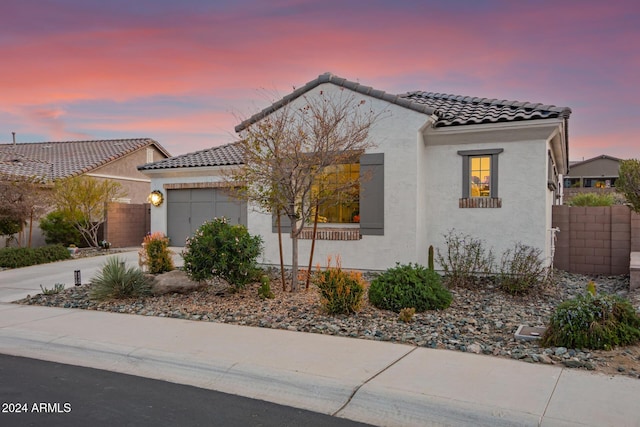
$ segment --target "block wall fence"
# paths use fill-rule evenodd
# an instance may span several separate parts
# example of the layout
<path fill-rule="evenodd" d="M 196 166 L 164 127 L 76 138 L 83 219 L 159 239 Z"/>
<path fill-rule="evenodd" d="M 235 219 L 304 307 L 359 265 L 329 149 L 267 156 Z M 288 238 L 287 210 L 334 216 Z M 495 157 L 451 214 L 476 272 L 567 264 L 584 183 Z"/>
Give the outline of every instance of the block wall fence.
<path fill-rule="evenodd" d="M 111 243 L 113 248 L 132 247 L 140 246 L 145 236 L 150 230 L 150 204 L 132 204 L 110 203 L 107 212 L 107 219 L 104 229 L 104 239 Z"/>
<path fill-rule="evenodd" d="M 558 269 L 574 273 L 587 274 L 606 274 L 615 275 L 630 274 L 630 252 L 640 251 L 640 215 L 631 211 L 629 207 L 620 205 L 608 207 L 572 207 L 559 205 L 553 207 L 552 216 L 552 226 L 559 228 L 560 232 L 556 234 L 554 265 Z"/>

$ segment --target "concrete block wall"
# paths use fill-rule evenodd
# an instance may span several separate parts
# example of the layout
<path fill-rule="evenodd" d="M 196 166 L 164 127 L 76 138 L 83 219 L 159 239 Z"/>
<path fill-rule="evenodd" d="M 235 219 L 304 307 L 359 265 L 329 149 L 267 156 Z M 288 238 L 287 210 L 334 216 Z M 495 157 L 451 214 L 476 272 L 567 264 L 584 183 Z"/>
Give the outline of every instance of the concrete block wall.
<path fill-rule="evenodd" d="M 150 204 L 132 204 L 112 203 L 108 205 L 107 219 L 104 234 L 106 240 L 110 242 L 114 248 L 129 247 L 133 247 L 140 246 L 145 236 L 150 230 Z"/>
<path fill-rule="evenodd" d="M 591 274 L 610 274 L 614 275 L 629 274 L 630 251 L 640 250 L 640 215 L 631 212 L 627 206 L 598 207 L 581 207 L 553 206 L 553 227 L 557 227 L 561 230 L 557 235 L 554 263 L 556 268 L 574 273 Z"/>

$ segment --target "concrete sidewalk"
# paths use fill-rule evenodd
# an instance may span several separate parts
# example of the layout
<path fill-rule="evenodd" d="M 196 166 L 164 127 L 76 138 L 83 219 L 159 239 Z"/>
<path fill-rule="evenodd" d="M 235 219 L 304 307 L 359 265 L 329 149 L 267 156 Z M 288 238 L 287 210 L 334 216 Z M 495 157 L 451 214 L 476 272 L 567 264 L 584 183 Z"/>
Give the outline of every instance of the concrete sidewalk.
<path fill-rule="evenodd" d="M 305 333 L 165 318 L 0 303 L 0 353 L 22 356 L 102 369 L 201 387 L 259 399 L 383 426 L 440 425 L 465 426 L 511 426 L 515 425 L 570 426 L 640 426 L 640 407 L 636 404 L 640 391 L 640 381 L 625 377 L 611 377 L 553 366 L 524 363 L 500 358 L 381 342 Z M 4 271 L 0 273 L 0 287 L 5 287 Z"/>

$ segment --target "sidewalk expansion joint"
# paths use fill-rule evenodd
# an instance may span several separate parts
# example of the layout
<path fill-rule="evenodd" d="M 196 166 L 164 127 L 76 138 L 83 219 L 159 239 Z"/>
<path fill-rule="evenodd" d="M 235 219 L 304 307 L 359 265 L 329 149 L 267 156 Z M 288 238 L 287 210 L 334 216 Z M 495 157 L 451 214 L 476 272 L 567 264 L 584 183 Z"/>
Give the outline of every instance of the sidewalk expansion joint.
<path fill-rule="evenodd" d="M 346 408 L 350 403 L 360 389 L 374 379 L 395 365 L 414 351 L 419 347 L 413 347 L 411 350 L 404 354 L 394 361 L 388 365 L 384 367 L 379 371 L 372 376 L 367 379 L 355 388 L 345 403 L 337 410 L 330 415 L 335 416 Z"/>
<path fill-rule="evenodd" d="M 547 401 L 543 412 L 539 420 L 538 426 L 541 426 L 549 406 L 557 388 L 559 383 L 562 376 L 565 371 L 565 368 L 562 368 L 560 373 L 555 383 L 552 391 Z"/>

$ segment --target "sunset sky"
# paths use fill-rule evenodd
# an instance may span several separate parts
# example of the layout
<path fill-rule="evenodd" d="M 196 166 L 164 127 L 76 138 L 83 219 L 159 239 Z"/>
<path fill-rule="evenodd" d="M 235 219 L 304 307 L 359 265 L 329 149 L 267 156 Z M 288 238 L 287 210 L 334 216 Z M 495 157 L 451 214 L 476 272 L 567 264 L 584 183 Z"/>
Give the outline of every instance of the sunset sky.
<path fill-rule="evenodd" d="M 543 103 L 570 108 L 570 156 L 573 161 L 604 154 L 624 158 L 640 158 L 640 5 L 639 1 L 545 0 L 323 0 L 2 0 L 0 7 L 0 142 L 11 143 L 11 132 L 16 132 L 18 142 L 149 137 L 161 143 L 173 156 L 235 141 L 234 125 L 326 71 L 393 94 L 414 90 Z"/>

